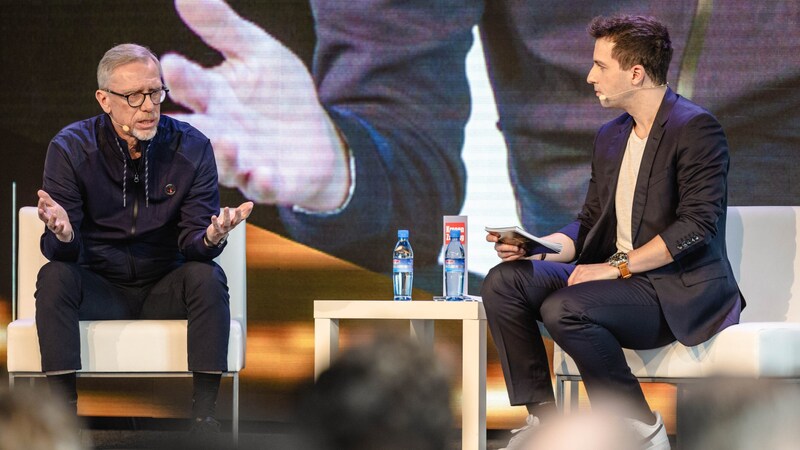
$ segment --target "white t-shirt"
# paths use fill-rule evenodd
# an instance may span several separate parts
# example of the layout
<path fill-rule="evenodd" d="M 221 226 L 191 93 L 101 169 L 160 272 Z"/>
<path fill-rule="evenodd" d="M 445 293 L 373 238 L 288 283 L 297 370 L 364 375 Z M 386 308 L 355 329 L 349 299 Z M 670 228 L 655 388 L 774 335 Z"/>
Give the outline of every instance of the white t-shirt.
<path fill-rule="evenodd" d="M 632 129 L 629 137 L 621 165 L 615 198 L 617 225 L 616 244 L 618 251 L 629 253 L 633 248 L 632 239 L 632 226 L 631 221 L 633 201 L 637 180 L 647 138 L 640 139 Z"/>

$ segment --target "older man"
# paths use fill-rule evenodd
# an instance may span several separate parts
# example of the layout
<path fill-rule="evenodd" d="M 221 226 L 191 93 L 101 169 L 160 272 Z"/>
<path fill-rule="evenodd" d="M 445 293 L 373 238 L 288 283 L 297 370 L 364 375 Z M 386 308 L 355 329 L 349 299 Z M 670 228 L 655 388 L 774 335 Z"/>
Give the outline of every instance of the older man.
<path fill-rule="evenodd" d="M 42 253 L 50 260 L 39 272 L 36 296 L 36 317 L 43 368 L 51 385 L 61 389 L 75 411 L 77 406 L 75 371 L 81 368 L 78 320 L 118 319 L 188 319 L 188 367 L 194 373 L 193 430 L 216 431 L 215 407 L 221 374 L 226 368 L 230 319 L 226 276 L 212 260 L 223 251 L 227 234 L 251 213 L 252 202 L 220 212 L 216 165 L 210 140 L 191 125 L 160 115 L 160 105 L 168 94 L 157 57 L 145 47 L 125 43 L 108 50 L 97 68 L 98 87 L 95 96 L 105 114 L 71 124 L 56 135 L 48 149 L 38 207 L 40 219 L 47 225 L 41 240 Z"/>

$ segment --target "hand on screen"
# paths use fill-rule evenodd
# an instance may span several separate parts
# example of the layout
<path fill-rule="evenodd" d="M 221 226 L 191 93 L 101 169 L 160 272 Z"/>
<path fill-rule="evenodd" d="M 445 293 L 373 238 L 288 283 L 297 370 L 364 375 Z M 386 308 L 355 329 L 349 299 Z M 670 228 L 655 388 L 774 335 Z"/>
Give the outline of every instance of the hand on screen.
<path fill-rule="evenodd" d="M 181 18 L 205 43 L 219 51 L 226 59 L 214 68 L 204 68 L 180 55 L 167 53 L 161 60 L 165 80 L 173 100 L 192 110 L 191 114 L 172 114 L 175 118 L 189 122 L 209 137 L 213 143 L 221 184 L 238 189 L 249 198 L 261 203 L 296 205 L 310 211 L 331 211 L 343 205 L 349 190 L 350 178 L 348 156 L 331 120 L 318 101 L 313 81 L 302 61 L 288 49 L 256 25 L 240 17 L 223 0 L 175 0 L 176 8 Z"/>

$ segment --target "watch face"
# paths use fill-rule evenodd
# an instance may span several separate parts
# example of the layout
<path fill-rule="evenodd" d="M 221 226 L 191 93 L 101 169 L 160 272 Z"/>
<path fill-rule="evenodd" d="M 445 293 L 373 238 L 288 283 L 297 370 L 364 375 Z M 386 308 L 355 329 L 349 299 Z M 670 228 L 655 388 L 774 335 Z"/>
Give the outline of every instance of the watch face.
<path fill-rule="evenodd" d="M 627 263 L 628 261 L 628 257 L 627 253 L 621 252 L 617 252 L 609 258 L 607 262 L 611 265 L 618 268 L 621 263 Z"/>

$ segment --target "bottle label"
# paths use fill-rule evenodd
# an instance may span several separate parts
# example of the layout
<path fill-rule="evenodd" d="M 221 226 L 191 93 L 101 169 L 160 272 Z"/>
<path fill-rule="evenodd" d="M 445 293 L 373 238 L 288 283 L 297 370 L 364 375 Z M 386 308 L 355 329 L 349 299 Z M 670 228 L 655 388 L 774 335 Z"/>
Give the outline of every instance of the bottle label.
<path fill-rule="evenodd" d="M 413 259 L 410 258 L 406 259 L 399 259 L 395 258 L 393 261 L 393 273 L 409 272 L 413 272 Z"/>
<path fill-rule="evenodd" d="M 464 259 L 445 259 L 445 272 L 464 272 L 465 268 L 465 263 Z"/>

